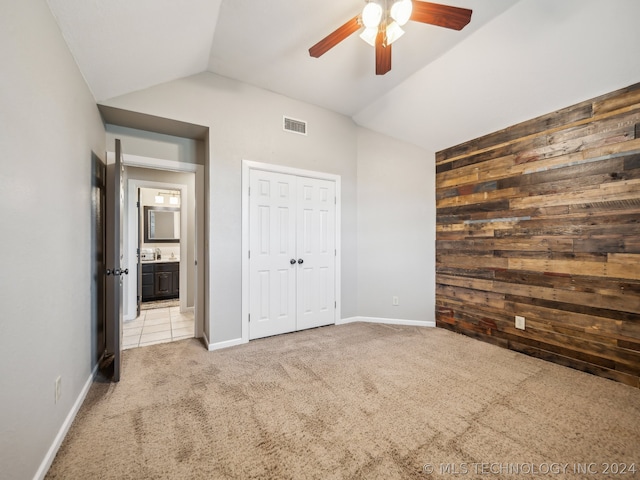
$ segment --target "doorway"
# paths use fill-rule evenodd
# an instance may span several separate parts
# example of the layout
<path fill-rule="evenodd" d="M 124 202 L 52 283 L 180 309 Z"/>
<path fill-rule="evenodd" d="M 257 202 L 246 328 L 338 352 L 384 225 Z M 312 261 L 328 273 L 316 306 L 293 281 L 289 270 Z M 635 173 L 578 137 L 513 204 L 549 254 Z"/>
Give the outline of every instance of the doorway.
<path fill-rule="evenodd" d="M 122 139 L 127 153 L 121 156 L 122 164 L 128 167 L 138 167 L 150 170 L 170 172 L 189 172 L 195 177 L 194 198 L 194 217 L 193 251 L 188 260 L 189 265 L 195 272 L 192 283 L 194 299 L 194 336 L 200 338 L 206 335 L 209 329 L 204 317 L 208 302 L 204 295 L 207 280 L 205 273 L 209 265 L 209 255 L 205 246 L 208 236 L 206 229 L 206 202 L 209 194 L 206 173 L 208 167 L 209 135 L 208 127 L 143 114 L 102 105 L 98 106 L 106 126 L 108 145 L 115 141 L 116 151 Z M 126 277 L 131 264 L 136 270 L 137 260 L 134 252 L 134 261 L 122 257 L 119 262 L 114 262 L 113 270 L 105 272 Z M 123 318 L 121 314 L 119 322 L 107 320 L 107 325 L 122 332 Z M 107 151 L 107 167 L 118 162 L 113 151 Z M 106 301 L 122 310 L 124 305 L 122 299 L 118 301 Z M 117 343 L 119 360 L 122 347 L 122 335 Z M 115 223 L 107 221 L 107 233 L 110 228 L 117 229 Z M 123 187 L 118 198 L 124 199 L 125 195 Z M 127 212 L 123 205 L 118 211 Z M 153 156 L 147 156 L 151 152 Z"/>
<path fill-rule="evenodd" d="M 125 255 L 131 271 L 136 273 L 125 280 L 125 310 L 123 330 L 123 349 L 198 337 L 197 319 L 196 222 L 195 173 L 171 171 L 128 165 L 127 210 L 125 225 Z"/>

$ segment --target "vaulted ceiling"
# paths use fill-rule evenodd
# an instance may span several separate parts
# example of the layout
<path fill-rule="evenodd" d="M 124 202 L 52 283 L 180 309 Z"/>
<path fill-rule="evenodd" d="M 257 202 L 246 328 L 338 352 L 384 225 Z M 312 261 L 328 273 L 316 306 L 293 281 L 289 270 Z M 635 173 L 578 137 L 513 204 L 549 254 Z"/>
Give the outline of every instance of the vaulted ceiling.
<path fill-rule="evenodd" d="M 310 57 L 307 49 L 361 10 L 364 0 L 122 0 L 47 0 L 74 57 L 97 102 L 205 71 L 209 71 L 351 116 L 357 123 L 434 151 L 640 80 L 640 64 L 633 52 L 633 45 L 640 45 L 640 35 L 635 24 L 640 15 L 639 1 L 624 0 L 447 0 L 443 3 L 473 9 L 472 22 L 460 32 L 409 21 L 405 35 L 393 45 L 392 71 L 382 77 L 374 74 L 374 50 L 354 34 L 318 59 Z"/>

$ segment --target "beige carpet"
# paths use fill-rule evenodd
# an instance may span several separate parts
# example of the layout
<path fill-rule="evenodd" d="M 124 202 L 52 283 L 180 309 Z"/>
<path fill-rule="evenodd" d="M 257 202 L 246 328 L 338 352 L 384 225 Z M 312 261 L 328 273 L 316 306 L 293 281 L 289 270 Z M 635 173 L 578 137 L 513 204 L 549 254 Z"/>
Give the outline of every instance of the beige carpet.
<path fill-rule="evenodd" d="M 196 339 L 124 351 L 123 380 L 118 384 L 94 383 L 46 478 L 51 479 L 281 479 L 565 478 L 605 478 L 606 464 L 635 464 L 636 472 L 609 476 L 617 479 L 640 478 L 640 390 L 526 356 L 440 329 L 361 324 L 326 327 L 259 340 L 225 350 L 208 353 Z M 573 473 L 582 467 L 588 474 Z"/>

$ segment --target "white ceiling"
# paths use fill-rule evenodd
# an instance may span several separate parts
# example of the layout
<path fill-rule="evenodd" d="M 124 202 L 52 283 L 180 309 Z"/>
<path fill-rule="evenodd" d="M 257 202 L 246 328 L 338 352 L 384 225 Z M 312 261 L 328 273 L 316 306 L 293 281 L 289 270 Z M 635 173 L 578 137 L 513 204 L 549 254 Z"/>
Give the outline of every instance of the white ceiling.
<path fill-rule="evenodd" d="M 319 58 L 311 58 L 307 49 L 359 13 L 365 4 L 364 0 L 272 0 L 268 1 L 248 0 L 223 0 L 221 6 L 209 63 L 209 71 L 246 82 L 351 116 L 437 58 L 516 2 L 518 0 L 444 0 L 448 4 L 473 9 L 472 20 L 461 32 L 410 21 L 404 28 L 407 33 L 392 45 L 392 70 L 384 76 L 375 75 L 375 50 L 355 33 Z"/>
<path fill-rule="evenodd" d="M 97 101 L 103 100 L 204 71 L 207 67 L 221 0 L 90 0 L 46 0 L 78 65 Z"/>
<path fill-rule="evenodd" d="M 640 80 L 640 63 L 632 52 L 640 42 L 640 31 L 635 24 L 640 16 L 640 2 L 632 0 L 448 0 L 444 3 L 473 9 L 472 22 L 460 32 L 413 22 L 406 25 L 406 34 L 393 45 L 392 71 L 383 77 L 374 75 L 374 50 L 354 34 L 318 59 L 309 57 L 308 48 L 358 13 L 364 0 L 110 0 L 47 0 L 81 71 L 98 102 L 207 70 L 353 117 L 357 123 L 435 151 L 552 110 Z"/>

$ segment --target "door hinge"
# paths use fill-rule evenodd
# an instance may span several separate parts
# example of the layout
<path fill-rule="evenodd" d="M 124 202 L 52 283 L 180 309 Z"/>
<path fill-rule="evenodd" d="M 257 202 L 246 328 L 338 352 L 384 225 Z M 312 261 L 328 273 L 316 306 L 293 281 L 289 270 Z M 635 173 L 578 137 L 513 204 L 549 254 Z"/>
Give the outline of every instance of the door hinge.
<path fill-rule="evenodd" d="M 138 202 L 140 201 L 136 202 L 136 207 L 139 208 L 140 206 L 140 202 Z"/>
<path fill-rule="evenodd" d="M 337 309 L 337 301 L 334 301 L 334 309 Z"/>
<path fill-rule="evenodd" d="M 337 256 L 337 249 L 335 249 L 334 252 L 334 256 Z"/>
<path fill-rule="evenodd" d="M 337 205 L 337 197 L 334 197 L 334 205 Z"/>
<path fill-rule="evenodd" d="M 249 186 L 248 188 L 248 196 L 250 196 L 250 195 L 251 190 Z"/>
<path fill-rule="evenodd" d="M 248 257 L 250 260 L 250 249 L 248 252 Z"/>
<path fill-rule="evenodd" d="M 249 313 L 248 316 L 248 320 L 250 323 L 250 318 L 251 318 Z"/>

